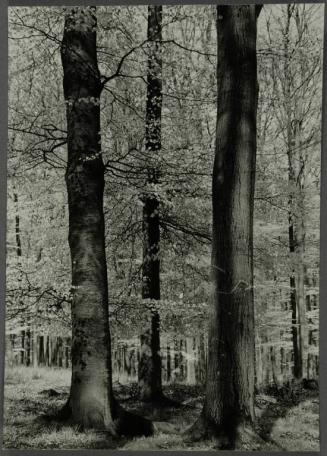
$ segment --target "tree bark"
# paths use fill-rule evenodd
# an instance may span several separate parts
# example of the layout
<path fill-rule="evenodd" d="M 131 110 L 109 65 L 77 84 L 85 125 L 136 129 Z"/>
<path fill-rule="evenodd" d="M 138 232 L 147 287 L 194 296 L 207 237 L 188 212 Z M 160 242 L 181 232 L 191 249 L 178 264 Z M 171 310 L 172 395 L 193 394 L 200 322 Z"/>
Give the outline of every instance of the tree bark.
<path fill-rule="evenodd" d="M 14 185 L 14 203 L 16 207 L 15 222 L 15 232 L 16 248 L 18 272 L 18 292 L 19 308 L 22 309 L 24 308 L 24 303 L 22 299 L 22 252 L 21 237 L 20 220 L 18 200 L 18 194 Z M 21 324 L 25 329 L 21 331 L 21 342 L 22 340 L 21 349 L 21 363 L 25 365 L 29 366 L 30 362 L 29 339 L 30 335 L 29 330 L 29 318 L 24 315 L 21 318 Z"/>
<path fill-rule="evenodd" d="M 260 9 L 254 5 L 217 6 L 217 45 L 218 49 L 217 80 L 218 90 L 217 137 L 212 186 L 213 218 L 212 263 L 211 269 L 212 291 L 209 334 L 209 343 L 205 401 L 201 416 L 192 431 L 198 431 L 198 439 L 209 434 L 220 438 L 220 448 L 235 448 L 242 431 L 248 424 L 251 428 L 254 418 L 255 339 L 254 324 L 253 278 L 253 219 L 256 149 L 256 111 L 258 94 L 256 52 L 256 22 Z"/>
<path fill-rule="evenodd" d="M 292 329 L 294 376 L 298 380 L 302 379 L 304 371 L 304 365 L 306 337 L 305 295 L 304 282 L 305 277 L 304 262 L 305 237 L 304 214 L 304 178 L 305 162 L 301 153 L 301 127 L 302 119 L 301 110 L 296 102 L 293 110 L 292 105 L 292 82 L 291 67 L 292 50 L 289 45 L 290 37 L 290 26 L 293 10 L 292 5 L 287 5 L 287 18 L 284 37 L 284 45 L 285 61 L 284 65 L 285 81 L 285 98 L 287 125 L 287 146 L 288 168 L 288 177 L 290 190 L 289 197 L 289 210 L 288 214 L 289 224 L 289 247 L 291 268 L 290 283 L 290 301 L 292 313 Z"/>
<path fill-rule="evenodd" d="M 145 144 L 150 164 L 148 168 L 147 189 L 143 197 L 143 257 L 142 280 L 142 299 L 149 300 L 160 300 L 160 237 L 159 214 L 159 200 L 153 188 L 159 181 L 159 173 L 156 161 L 161 149 L 161 119 L 162 97 L 162 72 L 161 49 L 162 6 L 148 6 L 148 35 L 149 49 L 147 83 L 146 125 L 145 138 Z M 160 347 L 160 317 L 157 309 L 152 307 L 150 327 L 141 335 L 141 348 L 138 374 L 141 400 L 146 401 L 159 401 L 163 398 Z"/>
<path fill-rule="evenodd" d="M 104 166 L 101 153 L 100 128 L 100 103 L 101 83 L 97 60 L 96 39 L 97 22 L 94 7 L 76 7 L 68 10 L 65 19 L 65 25 L 61 51 L 64 76 L 63 84 L 66 103 L 68 157 L 66 173 L 69 213 L 69 241 L 72 269 L 72 373 L 70 397 L 65 409 L 65 414 L 82 427 L 101 429 L 109 431 L 112 435 L 128 433 L 152 433 L 152 424 L 141 418 L 135 423 L 132 415 L 123 412 L 114 398 L 112 388 L 111 351 L 109 325 L 107 272 L 105 246 L 105 230 L 103 208 L 104 174 Z"/>

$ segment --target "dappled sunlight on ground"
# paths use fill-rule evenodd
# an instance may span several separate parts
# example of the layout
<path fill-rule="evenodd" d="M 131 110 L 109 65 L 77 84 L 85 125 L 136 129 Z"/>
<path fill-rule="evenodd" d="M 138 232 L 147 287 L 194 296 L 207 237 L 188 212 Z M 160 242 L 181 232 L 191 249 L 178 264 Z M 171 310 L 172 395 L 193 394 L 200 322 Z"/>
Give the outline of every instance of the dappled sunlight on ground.
<path fill-rule="evenodd" d="M 135 385 L 126 385 L 114 384 L 115 392 L 123 407 L 152 419 L 155 423 L 157 430 L 155 436 L 130 440 L 124 439 L 114 440 L 105 433 L 91 431 L 79 432 L 76 427 L 45 423 L 36 419 L 45 414 L 52 414 L 63 406 L 68 397 L 71 371 L 63 369 L 34 368 L 19 367 L 6 369 L 5 397 L 4 408 L 5 419 L 4 434 L 4 448 L 35 448 L 44 449 L 57 448 L 66 449 L 91 448 L 95 449 L 108 448 L 118 448 L 122 450 L 141 450 L 166 449 L 173 450 L 184 449 L 197 450 L 214 449 L 215 441 L 203 441 L 191 446 L 183 441 L 181 432 L 193 423 L 199 415 L 203 399 L 203 393 L 200 387 L 184 385 L 170 385 L 165 388 L 165 394 L 182 405 L 175 407 L 155 408 L 137 401 Z M 258 396 L 256 410 L 258 418 L 257 427 L 266 440 L 265 446 L 257 449 L 295 451 L 306 450 L 319 451 L 319 399 L 316 391 L 304 393 L 294 402 L 265 395 Z"/>

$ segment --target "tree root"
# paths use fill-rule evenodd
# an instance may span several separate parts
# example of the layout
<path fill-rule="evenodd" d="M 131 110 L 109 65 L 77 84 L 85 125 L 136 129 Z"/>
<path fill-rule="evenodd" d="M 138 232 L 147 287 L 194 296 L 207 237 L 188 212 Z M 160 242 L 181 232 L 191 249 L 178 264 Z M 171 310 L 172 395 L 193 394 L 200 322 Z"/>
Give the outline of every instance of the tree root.
<path fill-rule="evenodd" d="M 201 414 L 197 421 L 183 432 L 182 433 L 184 442 L 189 444 L 197 442 L 208 439 L 213 436 L 213 434 L 211 430 L 206 424 L 202 416 Z"/>
<path fill-rule="evenodd" d="M 266 442 L 262 439 L 256 431 L 253 425 L 249 423 L 242 423 L 238 425 L 236 429 L 224 429 L 220 427 L 217 427 L 212 424 L 207 423 L 204 417 L 200 415 L 199 419 L 190 427 L 183 432 L 183 439 L 185 443 L 190 444 L 205 440 L 214 440 L 214 449 L 225 450 L 257 450 L 266 446 Z"/>
<path fill-rule="evenodd" d="M 253 425 L 249 423 L 241 423 L 238 427 L 236 432 L 235 441 L 233 442 L 235 450 L 258 450 L 266 446 L 267 443 L 264 440 L 258 433 Z"/>
<path fill-rule="evenodd" d="M 154 432 L 153 422 L 143 417 L 127 411 L 122 408 L 114 398 L 113 401 L 112 412 L 113 418 L 112 425 L 101 428 L 97 426 L 91 427 L 96 431 L 107 433 L 109 435 L 113 438 L 118 438 L 123 436 L 127 437 L 146 436 L 151 436 Z M 52 415 L 43 415 L 36 420 L 41 423 L 50 423 L 61 425 L 72 425 L 77 426 L 77 429 L 82 432 L 88 427 L 80 423 L 75 423 L 73 419 L 70 405 L 68 400 L 64 406 L 56 413 Z"/>
<path fill-rule="evenodd" d="M 119 436 L 134 437 L 139 436 L 143 436 L 147 437 L 153 435 L 154 431 L 153 422 L 143 417 L 127 411 L 118 406 L 118 412 L 117 416 L 114 420 L 115 427 L 116 431 Z"/>
<path fill-rule="evenodd" d="M 163 394 L 161 394 L 156 396 L 153 398 L 148 399 L 150 400 L 142 400 L 142 402 L 150 404 L 155 407 L 160 408 L 165 408 L 174 407 L 176 408 L 181 406 L 182 405 L 178 402 L 168 397 Z"/>

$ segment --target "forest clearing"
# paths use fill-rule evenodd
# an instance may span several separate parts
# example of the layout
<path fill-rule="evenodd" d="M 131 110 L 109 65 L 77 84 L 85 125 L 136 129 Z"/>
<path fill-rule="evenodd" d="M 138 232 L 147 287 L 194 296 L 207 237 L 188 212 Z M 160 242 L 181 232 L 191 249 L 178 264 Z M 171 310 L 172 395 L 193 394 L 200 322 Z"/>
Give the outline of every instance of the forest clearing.
<path fill-rule="evenodd" d="M 9 109 L 4 448 L 118 448 L 124 450 L 152 449 L 304 451 L 319 450 L 319 291 L 321 114 L 322 110 L 323 4 L 290 3 L 281 5 L 171 5 L 45 7 L 9 7 Z"/>

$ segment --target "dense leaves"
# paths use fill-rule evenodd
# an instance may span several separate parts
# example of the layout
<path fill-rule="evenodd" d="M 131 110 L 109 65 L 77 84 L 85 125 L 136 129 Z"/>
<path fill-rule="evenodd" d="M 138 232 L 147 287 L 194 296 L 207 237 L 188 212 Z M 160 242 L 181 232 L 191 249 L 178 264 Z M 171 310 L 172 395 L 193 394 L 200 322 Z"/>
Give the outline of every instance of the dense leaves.
<path fill-rule="evenodd" d="M 163 10 L 163 56 L 162 152 L 156 165 L 160 170 L 160 181 L 149 188 L 146 171 L 151 164 L 145 150 L 146 76 L 149 48 L 146 36 L 147 7 L 143 6 L 98 7 L 98 56 L 103 88 L 101 99 L 101 134 L 103 157 L 106 169 L 105 206 L 110 318 L 114 337 L 127 338 L 140 334 L 148 308 L 155 305 L 161 314 L 162 332 L 187 336 L 201 333 L 205 330 L 210 289 L 209 273 L 211 233 L 211 181 L 216 125 L 216 43 L 215 10 L 212 6 L 166 6 Z M 66 156 L 65 104 L 62 89 L 62 73 L 59 48 L 63 31 L 64 10 L 56 7 L 10 8 L 9 17 L 9 71 L 10 75 L 7 267 L 7 332 L 32 325 L 36 331 L 69 334 L 71 289 L 69 252 L 67 239 L 68 225 L 67 199 L 64 179 Z M 295 191 L 289 184 L 286 140 L 287 112 L 301 112 L 302 129 L 301 154 L 304 161 L 305 255 L 303 260 L 306 272 L 307 322 L 312 343 L 307 345 L 310 354 L 317 356 L 319 249 L 319 216 L 322 38 L 322 7 L 318 5 L 293 5 L 288 45 L 289 55 L 285 56 L 286 5 L 264 6 L 258 22 L 258 74 L 260 89 L 258 112 L 258 146 L 255 206 L 255 293 L 257 358 L 273 378 L 271 346 L 276 357 L 282 357 L 282 349 L 292 354 L 289 278 L 293 266 L 288 243 L 288 213 L 290 193 Z M 159 201 L 161 236 L 160 256 L 161 268 L 161 300 L 157 302 L 141 300 L 142 240 L 142 194 L 146 191 L 154 193 Z M 285 59 L 292 94 L 290 107 L 285 102 Z M 291 357 L 283 361 L 290 371 Z"/>

